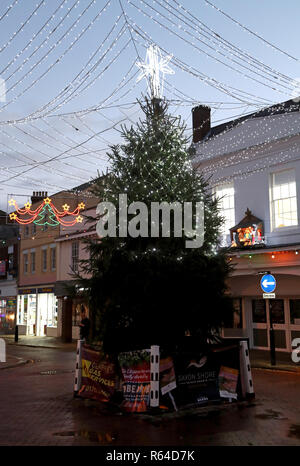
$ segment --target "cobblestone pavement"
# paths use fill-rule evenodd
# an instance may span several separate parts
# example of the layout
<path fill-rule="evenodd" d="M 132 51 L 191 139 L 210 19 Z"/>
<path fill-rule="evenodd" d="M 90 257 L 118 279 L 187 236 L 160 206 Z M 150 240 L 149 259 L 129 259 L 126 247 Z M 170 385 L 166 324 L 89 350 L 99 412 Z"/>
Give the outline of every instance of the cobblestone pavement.
<path fill-rule="evenodd" d="M 8 351 L 10 355 L 34 361 L 25 365 L 9 369 L 0 370 L 0 445 L 85 445 L 136 446 L 142 445 L 165 446 L 238 445 L 300 445 L 300 374 L 254 369 L 253 374 L 256 399 L 252 404 L 232 405 L 223 410 L 216 408 L 207 414 L 198 412 L 188 417 L 161 419 L 152 417 L 146 420 L 138 416 L 127 416 L 114 413 L 102 412 L 78 399 L 73 399 L 73 388 L 75 357 L 74 350 L 21 347 L 10 345 Z"/>

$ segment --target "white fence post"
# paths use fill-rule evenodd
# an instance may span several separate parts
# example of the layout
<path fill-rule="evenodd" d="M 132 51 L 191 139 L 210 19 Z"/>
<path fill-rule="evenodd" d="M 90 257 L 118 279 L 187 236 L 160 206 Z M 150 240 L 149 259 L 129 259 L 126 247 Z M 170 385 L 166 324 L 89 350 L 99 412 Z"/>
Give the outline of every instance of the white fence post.
<path fill-rule="evenodd" d="M 150 406 L 151 408 L 155 407 L 159 407 L 159 378 L 160 356 L 160 347 L 156 345 L 152 345 L 151 347 L 150 372 Z"/>
<path fill-rule="evenodd" d="M 74 387 L 74 395 L 76 395 L 77 394 L 81 387 L 81 383 L 82 365 L 82 346 L 84 342 L 83 340 L 77 340 L 76 362 L 75 376 Z"/>
<path fill-rule="evenodd" d="M 242 393 L 244 398 L 254 398 L 255 396 L 252 377 L 250 361 L 249 356 L 248 342 L 244 340 L 245 341 L 240 341 L 240 359 L 241 379 Z"/>

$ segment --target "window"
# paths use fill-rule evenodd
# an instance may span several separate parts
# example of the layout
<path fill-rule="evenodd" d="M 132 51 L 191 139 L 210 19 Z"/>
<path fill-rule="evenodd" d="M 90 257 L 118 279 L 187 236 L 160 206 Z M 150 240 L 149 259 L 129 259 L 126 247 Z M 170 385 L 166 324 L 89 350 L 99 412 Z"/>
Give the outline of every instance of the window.
<path fill-rule="evenodd" d="M 50 250 L 51 252 L 51 256 L 50 261 L 51 259 L 51 269 L 52 271 L 56 269 L 56 247 L 52 247 Z"/>
<path fill-rule="evenodd" d="M 23 253 L 24 273 L 27 273 L 28 271 L 28 253 Z"/>
<path fill-rule="evenodd" d="M 289 301 L 290 305 L 290 321 L 292 325 L 300 325 L 300 299 L 292 299 Z"/>
<path fill-rule="evenodd" d="M 79 243 L 78 241 L 74 241 L 73 243 L 72 241 L 72 253 L 71 262 L 72 266 L 71 266 L 73 271 L 77 272 L 78 270 L 79 249 Z"/>
<path fill-rule="evenodd" d="M 31 229 L 32 233 L 32 235 L 33 237 L 36 233 L 36 226 L 33 222 L 32 227 L 32 231 Z"/>
<path fill-rule="evenodd" d="M 43 271 L 47 271 L 47 249 L 43 249 L 42 252 L 42 269 Z"/>
<path fill-rule="evenodd" d="M 27 224 L 24 229 L 24 236 L 27 237 L 29 236 L 29 227 Z"/>
<path fill-rule="evenodd" d="M 298 224 L 297 206 L 295 174 L 294 170 L 286 170 L 280 172 L 271 174 L 271 187 L 270 191 L 272 228 L 279 228 L 291 226 Z"/>
<path fill-rule="evenodd" d="M 14 254 L 12 253 L 13 254 L 9 254 L 8 257 L 8 268 L 9 272 L 12 272 L 14 268 Z"/>
<path fill-rule="evenodd" d="M 224 218 L 225 220 L 222 226 L 222 230 L 221 232 L 223 236 L 229 234 L 229 229 L 235 225 L 235 220 L 234 197 L 234 187 L 233 183 L 227 183 L 217 186 L 215 189 L 215 195 L 219 200 L 219 205 L 220 213 Z"/>
<path fill-rule="evenodd" d="M 31 251 L 31 273 L 35 273 L 36 268 L 35 265 L 35 251 Z"/>

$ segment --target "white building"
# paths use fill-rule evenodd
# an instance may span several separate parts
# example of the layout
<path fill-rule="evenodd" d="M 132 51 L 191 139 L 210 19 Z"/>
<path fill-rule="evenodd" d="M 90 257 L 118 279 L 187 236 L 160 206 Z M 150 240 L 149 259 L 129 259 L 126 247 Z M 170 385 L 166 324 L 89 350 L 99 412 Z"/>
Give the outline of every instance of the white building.
<path fill-rule="evenodd" d="M 193 139 L 196 151 L 193 164 L 209 178 L 213 191 L 220 199 L 221 212 L 225 219 L 222 238 L 223 245 L 233 245 L 230 250 L 229 257 L 235 267 L 229 282 L 230 291 L 235 298 L 236 311 L 234 321 L 235 327 L 242 327 L 253 348 L 268 349 L 270 344 L 269 330 L 271 317 L 274 326 L 276 348 L 281 351 L 291 351 L 292 340 L 300 336 L 300 140 L 300 104 L 292 100 L 268 108 L 245 117 L 210 128 L 210 108 L 201 106 L 193 109 Z M 277 282 L 275 299 L 265 300 L 260 285 L 261 274 L 268 271 L 274 275 Z M 235 231 L 228 230 L 236 225 Z"/>

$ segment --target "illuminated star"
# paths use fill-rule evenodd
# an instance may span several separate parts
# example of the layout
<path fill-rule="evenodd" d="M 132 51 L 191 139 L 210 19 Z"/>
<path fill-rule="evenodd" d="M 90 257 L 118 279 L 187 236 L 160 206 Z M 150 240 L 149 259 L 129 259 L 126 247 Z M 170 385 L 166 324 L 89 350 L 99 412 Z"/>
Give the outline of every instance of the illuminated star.
<path fill-rule="evenodd" d="M 78 203 L 78 208 L 81 210 L 85 208 L 85 205 L 82 201 L 79 205 Z"/>
<path fill-rule="evenodd" d="M 8 202 L 9 206 L 15 206 L 16 205 L 16 201 L 14 199 L 10 199 Z"/>
<path fill-rule="evenodd" d="M 15 220 L 17 217 L 18 216 L 14 213 L 12 213 L 9 215 L 11 220 Z"/>
<path fill-rule="evenodd" d="M 69 211 L 70 207 L 68 204 L 65 204 L 62 206 L 64 211 Z"/>
<path fill-rule="evenodd" d="M 25 208 L 25 209 L 29 210 L 31 206 L 31 204 L 32 203 L 28 202 L 27 203 L 26 202 L 24 206 Z"/>
<path fill-rule="evenodd" d="M 83 217 L 79 215 L 79 216 L 76 217 L 76 222 L 78 223 L 82 223 L 83 219 Z"/>
<path fill-rule="evenodd" d="M 163 83 L 165 74 L 174 74 L 174 71 L 170 68 L 168 64 L 172 58 L 172 55 L 167 55 L 163 57 L 160 50 L 158 46 L 152 44 L 147 50 L 146 54 L 145 63 L 137 62 L 136 65 L 141 69 L 141 73 L 137 79 L 137 83 L 144 77 L 148 79 L 150 93 L 152 98 L 162 98 L 163 90 Z M 162 78 L 160 77 L 160 73 L 162 74 Z"/>

